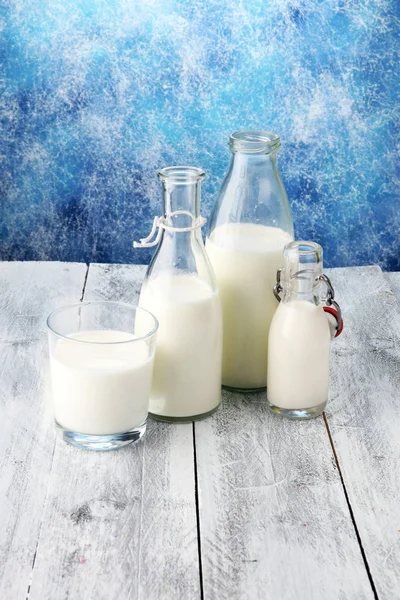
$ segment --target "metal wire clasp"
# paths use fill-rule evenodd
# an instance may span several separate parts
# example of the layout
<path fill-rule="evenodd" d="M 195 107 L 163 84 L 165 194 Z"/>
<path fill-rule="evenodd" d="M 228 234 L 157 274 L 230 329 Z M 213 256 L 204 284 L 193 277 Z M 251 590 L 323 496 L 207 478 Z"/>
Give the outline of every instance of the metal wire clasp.
<path fill-rule="evenodd" d="M 327 295 L 325 301 L 326 306 L 332 307 L 336 310 L 337 314 L 337 329 L 338 335 L 341 330 L 343 325 L 342 312 L 339 304 L 335 300 L 335 294 L 334 289 L 328 275 L 322 274 L 318 277 L 318 281 L 324 283 L 327 287 Z M 281 275 L 282 269 L 278 269 L 276 277 L 277 281 L 273 289 L 274 295 L 278 302 L 282 301 L 280 295 L 283 290 L 281 283 Z"/>
<path fill-rule="evenodd" d="M 280 294 L 283 290 L 283 289 L 280 283 L 281 279 L 281 275 L 282 269 L 279 269 L 278 268 L 276 277 L 277 281 L 273 289 L 274 295 L 278 302 L 280 302 L 281 301 Z"/>
<path fill-rule="evenodd" d="M 342 312 L 339 304 L 335 300 L 335 294 L 334 289 L 330 280 L 328 276 L 322 273 L 317 280 L 325 283 L 327 287 L 326 306 L 330 307 L 331 306 L 336 310 L 338 315 L 337 319 L 338 323 L 337 329 L 338 333 L 342 328 L 343 322 L 342 316 Z"/>

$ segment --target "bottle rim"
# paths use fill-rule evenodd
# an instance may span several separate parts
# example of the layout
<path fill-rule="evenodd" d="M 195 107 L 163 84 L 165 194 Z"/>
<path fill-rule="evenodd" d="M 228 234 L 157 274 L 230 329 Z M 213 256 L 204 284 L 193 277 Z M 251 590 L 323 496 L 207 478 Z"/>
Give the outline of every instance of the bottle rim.
<path fill-rule="evenodd" d="M 160 169 L 157 173 L 158 178 L 162 181 L 165 181 L 181 183 L 192 183 L 203 179 L 206 174 L 204 170 L 200 168 L 191 166 L 184 166 L 178 165 L 176 166 L 171 166 Z"/>
<path fill-rule="evenodd" d="M 241 130 L 232 133 L 229 139 L 229 146 L 232 152 L 257 153 L 269 154 L 278 150 L 281 145 L 280 137 L 274 132 L 263 130 Z"/>
<path fill-rule="evenodd" d="M 323 250 L 320 244 L 316 242 L 307 240 L 295 240 L 285 245 L 284 250 L 284 255 L 286 255 L 293 250 L 297 250 L 300 255 L 305 255 L 318 254 L 322 261 Z"/>

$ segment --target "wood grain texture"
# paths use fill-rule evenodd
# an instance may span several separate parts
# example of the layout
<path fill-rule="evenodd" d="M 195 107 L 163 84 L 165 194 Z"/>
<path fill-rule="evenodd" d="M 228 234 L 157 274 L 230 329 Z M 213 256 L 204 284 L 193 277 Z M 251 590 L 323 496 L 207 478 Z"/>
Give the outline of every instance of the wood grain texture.
<path fill-rule="evenodd" d="M 46 318 L 53 309 L 67 303 L 78 302 L 81 298 L 87 266 L 82 264 L 48 263 L 0 263 L 0 421 L 1 425 L 0 448 L 0 598 L 7 600 L 25 599 L 27 593 L 42 517 L 53 454 L 55 435 L 51 411 L 47 408 L 47 363 L 48 357 L 46 327 Z"/>
<path fill-rule="evenodd" d="M 400 272 L 385 272 L 384 275 L 390 286 L 399 303 L 400 303 Z"/>
<path fill-rule="evenodd" d="M 171 599 L 191 600 L 200 598 L 200 586 L 195 497 L 192 425 L 170 425 L 149 420 L 147 433 L 143 442 L 114 452 L 104 453 L 84 452 L 57 441 L 51 479 L 29 600 L 53 600 L 82 597 L 86 600 Z M 84 299 L 107 299 L 136 302 L 145 267 L 119 265 L 91 265 Z"/>
<path fill-rule="evenodd" d="M 373 595 L 348 509 L 323 418 L 305 422 L 295 422 L 273 415 L 267 406 L 264 393 L 244 395 L 224 391 L 222 408 L 212 418 L 195 424 L 200 510 L 201 553 L 205 600 L 303 600 L 372 599 Z"/>
<path fill-rule="evenodd" d="M 399 306 L 384 275 L 378 267 L 365 267 L 346 269 L 333 269 L 330 274 L 339 300 L 344 310 L 345 330 L 333 345 L 331 400 L 326 410 L 330 429 L 347 491 L 369 566 L 380 600 L 392 600 L 400 597 L 400 394 L 400 313 Z"/>

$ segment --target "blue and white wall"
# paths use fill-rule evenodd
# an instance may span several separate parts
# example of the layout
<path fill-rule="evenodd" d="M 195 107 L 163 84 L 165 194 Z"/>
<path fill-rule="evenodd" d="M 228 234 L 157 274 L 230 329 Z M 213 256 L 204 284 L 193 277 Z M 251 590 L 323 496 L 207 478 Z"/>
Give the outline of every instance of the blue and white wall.
<path fill-rule="evenodd" d="M 4 0 L 0 6 L 1 100 L 0 177 L 0 259 L 148 262 L 150 252 L 132 249 L 132 240 L 147 235 L 153 216 L 160 213 L 160 190 L 154 174 L 159 167 L 177 163 L 201 166 L 209 173 L 203 187 L 203 213 L 207 216 L 229 160 L 228 137 L 233 130 L 244 128 L 266 128 L 281 134 L 280 168 L 293 211 L 297 237 L 313 239 L 323 244 L 327 266 L 353 265 L 378 263 L 387 270 L 400 270 L 399 123 L 399 27 L 398 0 Z"/>

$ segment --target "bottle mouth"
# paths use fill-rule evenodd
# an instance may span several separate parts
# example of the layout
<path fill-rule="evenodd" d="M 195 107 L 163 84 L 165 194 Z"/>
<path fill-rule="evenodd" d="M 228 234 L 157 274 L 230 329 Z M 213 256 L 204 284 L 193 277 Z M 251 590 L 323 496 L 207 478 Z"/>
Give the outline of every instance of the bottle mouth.
<path fill-rule="evenodd" d="M 281 144 L 279 136 L 273 132 L 261 130 L 244 130 L 232 133 L 229 140 L 229 145 L 232 152 L 240 152 L 252 154 L 254 153 L 263 154 L 269 154 L 275 152 L 280 148 Z"/>
<path fill-rule="evenodd" d="M 164 182 L 168 182 L 182 184 L 192 184 L 195 182 L 202 180 L 205 176 L 205 171 L 201 168 L 189 166 L 169 166 L 171 167 L 166 167 L 158 171 L 157 175 L 160 180 Z"/>
<path fill-rule="evenodd" d="M 295 240 L 289 243 L 285 247 L 285 253 L 294 253 L 307 256 L 314 254 L 321 258 L 322 256 L 323 250 L 320 244 L 312 241 Z"/>

